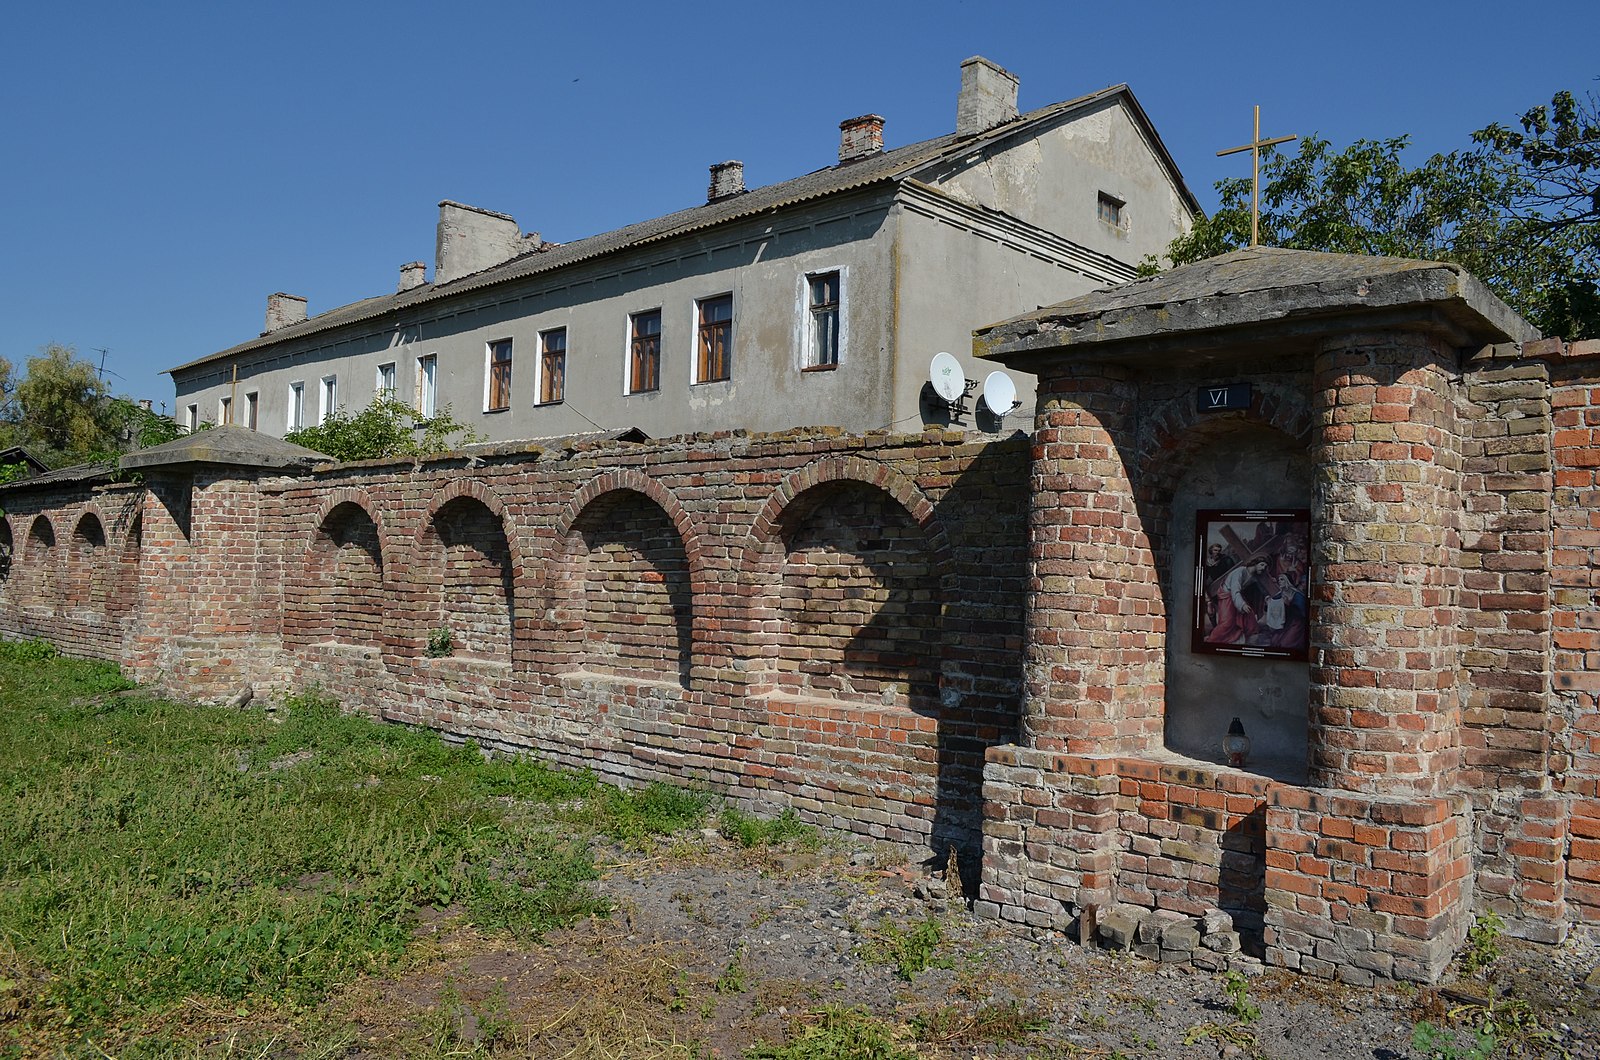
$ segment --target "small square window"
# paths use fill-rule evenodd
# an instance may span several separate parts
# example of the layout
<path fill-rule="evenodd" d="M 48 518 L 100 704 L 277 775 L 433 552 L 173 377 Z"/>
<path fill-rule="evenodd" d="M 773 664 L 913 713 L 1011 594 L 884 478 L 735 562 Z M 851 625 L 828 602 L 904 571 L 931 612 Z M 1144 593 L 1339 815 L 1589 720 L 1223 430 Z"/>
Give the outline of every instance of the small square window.
<path fill-rule="evenodd" d="M 657 310 L 633 314 L 630 318 L 630 356 L 627 392 L 631 394 L 658 391 L 659 385 L 661 326 L 661 311 Z"/>
<path fill-rule="evenodd" d="M 1114 227 L 1123 227 L 1125 201 L 1110 195 L 1102 191 L 1098 193 L 1097 206 L 1097 212 L 1100 220 Z"/>
<path fill-rule="evenodd" d="M 489 343 L 485 410 L 490 412 L 509 410 L 511 401 L 512 340 L 506 339 Z"/>
<path fill-rule="evenodd" d="M 699 383 L 729 380 L 731 373 L 731 351 L 733 336 L 732 310 L 733 300 L 730 294 L 702 300 L 698 303 L 698 346 L 695 381 Z"/>
<path fill-rule="evenodd" d="M 552 404 L 564 401 L 564 391 L 567 339 L 567 333 L 565 328 L 544 332 L 541 337 L 539 404 Z"/>
<path fill-rule="evenodd" d="M 840 271 L 808 275 L 808 331 L 805 364 L 807 368 L 833 368 L 839 363 L 840 329 L 840 314 L 842 290 Z"/>

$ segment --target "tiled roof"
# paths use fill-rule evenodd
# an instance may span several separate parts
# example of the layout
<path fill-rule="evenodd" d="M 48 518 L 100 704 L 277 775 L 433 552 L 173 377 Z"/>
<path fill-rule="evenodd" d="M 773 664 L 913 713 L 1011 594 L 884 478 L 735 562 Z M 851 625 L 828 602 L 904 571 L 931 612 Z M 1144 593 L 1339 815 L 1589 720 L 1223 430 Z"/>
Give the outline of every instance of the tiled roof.
<path fill-rule="evenodd" d="M 168 370 L 173 373 L 296 338 L 371 319 L 406 308 L 544 272 L 802 202 L 907 177 L 930 165 L 959 159 L 977 147 L 1003 140 L 1070 113 L 1121 96 L 1145 131 L 1191 209 L 1198 211 L 1198 205 L 1130 90 L 1123 84 L 1032 111 L 976 136 L 947 135 L 890 150 L 857 161 L 842 163 L 795 178 L 569 243 L 549 244 L 494 267 L 441 284 L 427 284 L 397 293 L 367 298 L 326 312 Z"/>

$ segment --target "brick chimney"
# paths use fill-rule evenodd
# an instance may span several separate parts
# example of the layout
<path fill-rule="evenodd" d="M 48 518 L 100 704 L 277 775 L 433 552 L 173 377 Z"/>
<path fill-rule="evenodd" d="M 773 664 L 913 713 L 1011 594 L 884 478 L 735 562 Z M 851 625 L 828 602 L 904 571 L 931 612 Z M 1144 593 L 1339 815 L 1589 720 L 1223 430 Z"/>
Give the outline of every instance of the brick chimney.
<path fill-rule="evenodd" d="M 973 136 L 1018 117 L 1017 97 L 1018 81 L 1016 76 L 983 57 L 974 56 L 961 63 L 961 86 L 958 102 L 956 132 L 958 136 Z"/>
<path fill-rule="evenodd" d="M 268 296 L 263 335 L 307 319 L 307 298 L 280 292 Z"/>
<path fill-rule="evenodd" d="M 855 161 L 881 152 L 883 148 L 883 134 L 884 118 L 873 113 L 845 120 L 839 124 L 841 132 L 838 158 L 841 163 Z"/>
<path fill-rule="evenodd" d="M 404 292 L 426 284 L 425 274 L 426 266 L 424 262 L 416 261 L 404 264 L 400 268 L 400 275 L 397 292 Z"/>
<path fill-rule="evenodd" d="M 736 159 L 710 165 L 710 180 L 707 197 L 707 203 L 715 202 L 745 192 L 742 161 Z"/>
<path fill-rule="evenodd" d="M 440 285 L 503 263 L 529 250 L 537 249 L 538 239 L 535 235 L 531 243 L 522 237 L 516 220 L 511 216 L 447 200 L 439 202 L 434 283 Z"/>

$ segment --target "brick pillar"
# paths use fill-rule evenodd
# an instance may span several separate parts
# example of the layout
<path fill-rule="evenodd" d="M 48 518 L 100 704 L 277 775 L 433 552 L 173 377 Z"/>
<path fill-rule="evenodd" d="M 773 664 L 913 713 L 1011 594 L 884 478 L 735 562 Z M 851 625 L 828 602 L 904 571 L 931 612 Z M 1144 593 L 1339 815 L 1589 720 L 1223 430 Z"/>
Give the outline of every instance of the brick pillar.
<path fill-rule="evenodd" d="M 1345 336 L 1325 343 L 1316 360 L 1313 385 L 1317 431 L 1318 488 L 1312 520 L 1315 549 L 1311 619 L 1311 783 L 1316 786 L 1405 797 L 1437 796 L 1453 789 L 1460 761 L 1456 608 L 1460 466 L 1449 374 L 1456 353 L 1434 337 L 1394 332 Z"/>
<path fill-rule="evenodd" d="M 1165 625 L 1153 557 L 1136 506 L 1127 461 L 1134 451 L 1136 385 L 1124 369 L 1091 364 L 1064 366 L 1041 378 L 1031 480 L 1030 567 L 1022 731 L 1023 745 L 1086 754 L 1139 753 L 1161 746 Z"/>

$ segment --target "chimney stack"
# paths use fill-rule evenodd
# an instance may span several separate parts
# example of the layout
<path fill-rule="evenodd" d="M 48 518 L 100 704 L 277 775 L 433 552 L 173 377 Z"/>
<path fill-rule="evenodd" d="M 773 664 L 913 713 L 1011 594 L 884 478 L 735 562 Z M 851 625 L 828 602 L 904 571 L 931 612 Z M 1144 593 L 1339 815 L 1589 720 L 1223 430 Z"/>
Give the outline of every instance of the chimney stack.
<path fill-rule="evenodd" d="M 1017 99 L 1018 81 L 1016 76 L 983 57 L 974 56 L 961 63 L 961 86 L 958 102 L 956 132 L 958 136 L 974 136 L 1018 117 Z"/>
<path fill-rule="evenodd" d="M 736 159 L 710 165 L 710 180 L 706 202 L 711 203 L 745 192 L 742 161 Z"/>
<path fill-rule="evenodd" d="M 510 216 L 447 200 L 439 202 L 434 283 L 438 285 L 494 267 L 538 246 L 538 236 L 532 237 L 531 243 L 522 237 L 516 220 Z"/>
<path fill-rule="evenodd" d="M 425 274 L 426 266 L 424 262 L 416 261 L 404 264 L 400 268 L 400 277 L 397 289 L 397 293 L 413 289 L 426 283 Z"/>
<path fill-rule="evenodd" d="M 307 319 L 307 298 L 280 292 L 268 295 L 264 334 L 272 332 Z"/>
<path fill-rule="evenodd" d="M 841 163 L 855 161 L 881 152 L 883 148 L 883 134 L 884 118 L 874 114 L 867 114 L 840 122 L 841 133 L 838 157 Z"/>

